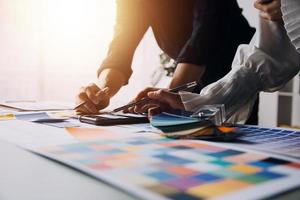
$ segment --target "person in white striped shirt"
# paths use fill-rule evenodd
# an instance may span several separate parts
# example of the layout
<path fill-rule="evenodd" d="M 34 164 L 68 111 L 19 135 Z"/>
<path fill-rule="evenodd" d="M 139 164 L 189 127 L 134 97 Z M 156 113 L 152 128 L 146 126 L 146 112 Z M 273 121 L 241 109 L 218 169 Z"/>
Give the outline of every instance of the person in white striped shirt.
<path fill-rule="evenodd" d="M 281 0 L 281 5 L 280 10 L 264 9 L 256 5 L 261 11 L 258 29 L 256 34 L 249 45 L 241 45 L 238 50 L 232 65 L 232 69 L 228 74 L 218 81 L 207 86 L 199 94 L 195 94 L 186 92 L 181 92 L 178 94 L 167 92 L 166 90 L 154 88 L 149 88 L 141 92 L 137 97 L 149 96 L 152 100 L 148 105 L 144 105 L 131 109 L 138 112 L 150 108 L 149 113 L 153 115 L 166 110 L 173 109 L 182 109 L 188 111 L 196 111 L 199 107 L 209 104 L 225 104 L 227 122 L 236 123 L 244 123 L 247 119 L 251 110 L 255 98 L 260 91 L 273 92 L 280 89 L 300 71 L 300 0 Z M 281 11 L 283 21 L 272 21 L 272 14 L 276 15 Z M 278 1 L 280 4 L 280 0 L 273 0 L 273 2 Z"/>

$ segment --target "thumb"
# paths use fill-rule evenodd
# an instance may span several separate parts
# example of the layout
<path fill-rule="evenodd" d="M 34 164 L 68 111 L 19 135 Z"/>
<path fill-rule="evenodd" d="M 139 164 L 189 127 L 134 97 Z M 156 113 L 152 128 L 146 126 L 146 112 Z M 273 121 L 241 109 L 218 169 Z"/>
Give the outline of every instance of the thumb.
<path fill-rule="evenodd" d="M 166 90 L 157 90 L 159 91 L 154 91 L 150 92 L 147 94 L 149 98 L 157 101 L 168 105 L 169 106 L 174 109 L 184 109 L 184 107 L 182 103 L 181 99 L 179 95 L 175 93 L 169 92 Z"/>
<path fill-rule="evenodd" d="M 161 102 L 165 102 L 168 103 L 172 102 L 173 98 L 174 98 L 173 93 L 171 93 L 165 90 L 160 90 L 156 91 L 148 92 L 147 96 L 152 99 L 157 100 Z"/>

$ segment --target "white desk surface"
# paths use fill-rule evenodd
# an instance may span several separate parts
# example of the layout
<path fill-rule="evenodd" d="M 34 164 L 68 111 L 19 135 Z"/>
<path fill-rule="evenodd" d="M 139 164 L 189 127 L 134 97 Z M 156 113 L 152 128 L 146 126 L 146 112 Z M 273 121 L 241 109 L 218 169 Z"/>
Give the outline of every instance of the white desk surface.
<path fill-rule="evenodd" d="M 27 151 L 6 142 L 0 141 L 0 155 L 1 159 L 0 166 L 0 200 L 52 200 L 66 200 L 70 199 L 75 200 L 97 200 L 101 199 L 106 200 L 131 200 L 135 198 L 102 182 L 70 168 Z M 298 189 L 284 194 L 272 199 L 289 200 L 300 199 L 300 189 Z"/>
<path fill-rule="evenodd" d="M 64 166 L 21 149 L 13 145 L 0 141 L 0 155 L 1 159 L 0 174 L 0 200 L 17 200 L 21 199 L 26 200 L 66 200 L 70 199 L 75 200 L 97 200 L 102 199 L 109 200 L 107 199 L 118 200 L 129 200 L 136 199 L 124 193 L 86 175 Z"/>
<path fill-rule="evenodd" d="M 0 141 L 0 155 L 1 159 L 0 174 L 0 200 L 17 200 L 21 199 L 26 200 L 88 200 L 97 200 L 101 199 L 106 200 L 134 200 L 135 198 L 129 195 L 111 187 L 97 180 L 70 168 L 26 151 L 10 144 Z M 271 199 L 280 200 L 293 200 L 300 199 L 300 189 L 298 189 Z"/>

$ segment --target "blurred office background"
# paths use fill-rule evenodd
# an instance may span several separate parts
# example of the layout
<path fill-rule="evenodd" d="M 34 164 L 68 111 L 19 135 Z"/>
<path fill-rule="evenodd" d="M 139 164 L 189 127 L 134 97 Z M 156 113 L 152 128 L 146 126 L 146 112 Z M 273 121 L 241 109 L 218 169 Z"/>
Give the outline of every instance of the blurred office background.
<path fill-rule="evenodd" d="M 48 100 L 73 101 L 79 88 L 88 84 L 96 79 L 96 71 L 106 54 L 109 43 L 112 38 L 115 15 L 115 0 L 0 0 L 0 101 L 11 100 Z M 260 109 L 260 125 L 270 126 L 283 125 L 300 125 L 299 77 L 291 82 L 283 91 L 272 94 L 262 94 Z M 125 103 L 140 90 L 153 83 L 153 74 L 160 65 L 159 55 L 161 52 L 155 42 L 151 30 L 149 30 L 137 50 L 133 64 L 134 73 L 128 85 L 115 97 L 113 102 L 114 106 Z M 252 5 L 253 1 L 239 0 L 240 6 L 244 9 L 244 13 L 253 27 L 257 24 L 258 14 Z M 158 85 L 166 86 L 170 79 L 165 77 Z M 131 84 L 134 82 L 139 84 Z"/>

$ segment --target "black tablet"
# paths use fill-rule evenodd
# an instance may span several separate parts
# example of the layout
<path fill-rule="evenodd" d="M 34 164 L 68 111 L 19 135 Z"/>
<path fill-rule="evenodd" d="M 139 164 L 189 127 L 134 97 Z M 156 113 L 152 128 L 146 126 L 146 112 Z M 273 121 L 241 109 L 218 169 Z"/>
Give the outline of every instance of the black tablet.
<path fill-rule="evenodd" d="M 130 114 L 116 113 L 101 113 L 103 114 L 91 115 L 83 115 L 79 117 L 79 121 L 85 123 L 94 124 L 92 125 L 108 126 L 115 125 L 134 124 L 145 123 L 149 123 L 147 116 L 143 115 Z"/>

